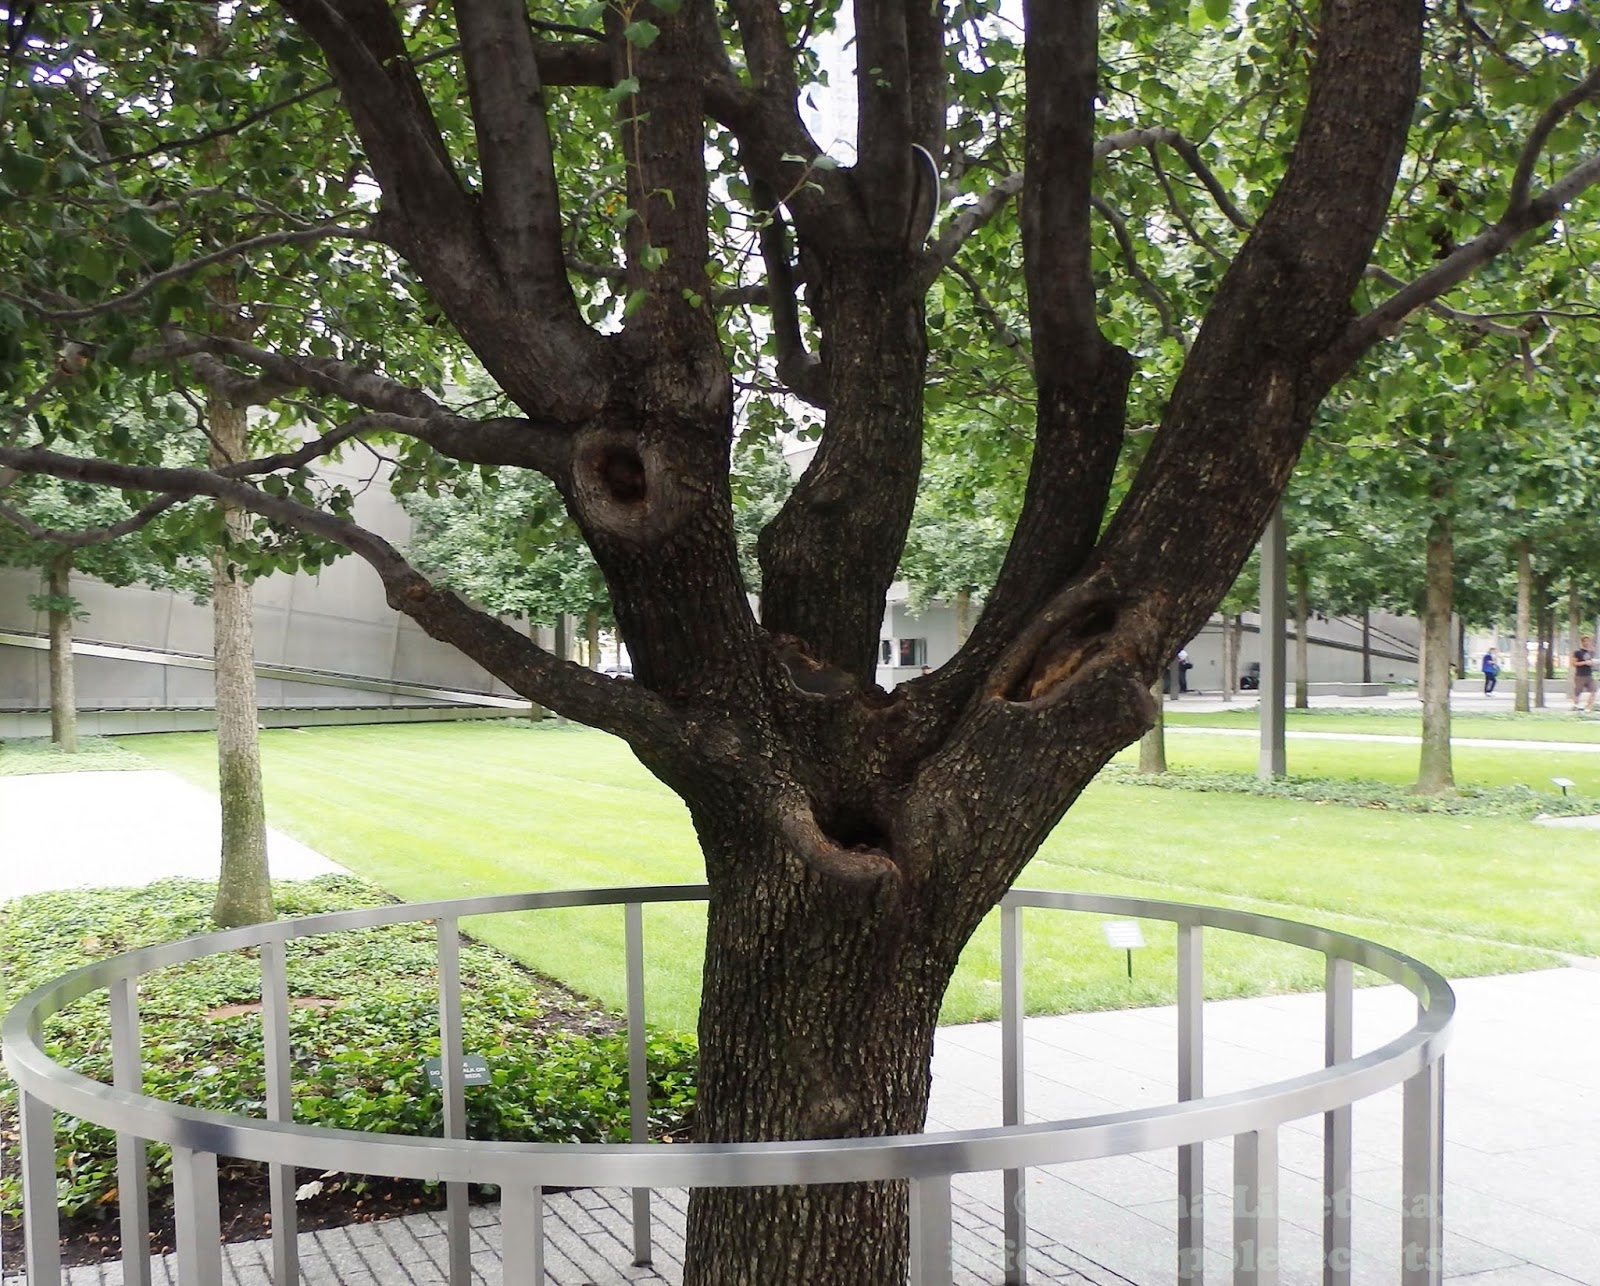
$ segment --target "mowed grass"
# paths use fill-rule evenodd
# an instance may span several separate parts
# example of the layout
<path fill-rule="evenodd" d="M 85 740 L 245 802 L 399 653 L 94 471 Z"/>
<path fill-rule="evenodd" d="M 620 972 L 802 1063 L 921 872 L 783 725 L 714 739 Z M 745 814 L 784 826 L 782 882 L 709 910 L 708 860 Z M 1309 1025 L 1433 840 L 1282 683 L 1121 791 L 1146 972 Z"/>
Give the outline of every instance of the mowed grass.
<path fill-rule="evenodd" d="M 1532 750 L 1452 744 L 1452 766 L 1457 785 L 1491 787 L 1515 785 L 1558 795 L 1553 779 L 1561 776 L 1573 782 L 1572 792 L 1596 799 L 1596 811 L 1600 813 L 1600 753 L 1577 749 Z M 1404 785 L 1416 781 L 1421 747 L 1390 734 L 1391 740 L 1362 742 L 1289 737 L 1286 743 L 1287 771 L 1297 776 L 1374 780 Z M 1169 767 L 1254 773 L 1258 762 L 1258 742 L 1254 737 L 1221 735 L 1199 726 L 1177 723 L 1166 728 L 1166 748 Z M 1360 733 L 1363 729 L 1317 725 L 1303 730 Z M 1137 746 L 1123 751 L 1116 762 L 1137 763 Z M 1290 723 L 1291 734 L 1302 727 Z"/>
<path fill-rule="evenodd" d="M 1452 713 L 1452 737 L 1530 742 L 1574 742 L 1600 745 L 1600 716 L 1573 715 L 1563 694 L 1545 709 L 1520 713 L 1512 712 L 1508 696 L 1504 713 Z M 1333 707 L 1286 711 L 1286 726 L 1291 730 L 1403 736 L 1421 736 L 1420 706 L 1414 710 L 1376 710 Z M 1182 701 L 1168 706 L 1165 716 L 1168 727 L 1228 727 L 1254 730 L 1259 725 L 1259 711 L 1252 693 L 1247 704 L 1221 711 L 1193 712 L 1182 710 Z"/>
<path fill-rule="evenodd" d="M 1103 782 L 1086 791 L 1022 878 L 1021 884 L 1237 906 L 1342 929 L 1398 947 L 1457 977 L 1555 964 L 1555 950 L 1600 955 L 1600 833 L 1547 830 L 1516 819 L 1401 815 L 1292 801 L 1161 791 Z M 507 723 L 268 731 L 262 737 L 269 810 L 273 823 L 407 901 L 534 889 L 700 881 L 704 873 L 687 812 L 616 740 L 583 728 Z M 1029 1009 L 1045 1013 L 1165 1002 L 1172 998 L 1172 929 L 1152 921 L 1129 982 L 1122 953 L 1108 948 L 1096 918 L 1038 911 L 1026 913 Z M 616 908 L 471 920 L 469 931 L 610 1005 L 622 1004 L 622 915 Z M 695 1023 L 704 920 L 699 907 L 646 907 L 647 1000 L 654 1021 L 684 1029 Z M 1207 936 L 1207 993 L 1218 998 L 1321 986 L 1322 959 L 1294 948 L 1219 932 Z M 974 937 L 946 1000 L 946 1022 L 994 1017 L 998 1008 L 998 939 L 993 917 Z M 130 741 L 153 762 L 207 786 L 213 782 L 212 741 L 206 734 L 176 734 Z M 1206 744 L 1231 749 L 1231 739 L 1211 737 Z"/>

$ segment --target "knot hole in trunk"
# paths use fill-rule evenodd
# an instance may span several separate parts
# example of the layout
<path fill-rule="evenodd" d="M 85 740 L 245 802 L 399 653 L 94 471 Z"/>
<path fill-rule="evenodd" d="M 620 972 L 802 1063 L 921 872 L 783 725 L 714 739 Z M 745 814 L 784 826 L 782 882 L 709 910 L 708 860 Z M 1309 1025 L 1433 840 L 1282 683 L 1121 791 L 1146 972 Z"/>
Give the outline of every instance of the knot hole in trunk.
<path fill-rule="evenodd" d="M 636 450 L 622 446 L 608 446 L 601 452 L 598 464 L 599 477 L 608 494 L 620 504 L 633 505 L 642 503 L 646 499 L 647 488 L 645 464 Z"/>
<path fill-rule="evenodd" d="M 1113 599 L 1091 599 L 1075 607 L 1041 645 L 1021 679 L 1007 694 L 1010 700 L 1020 702 L 1037 700 L 1068 681 L 1104 649 L 1106 637 L 1116 628 L 1120 617 L 1119 606 Z"/>

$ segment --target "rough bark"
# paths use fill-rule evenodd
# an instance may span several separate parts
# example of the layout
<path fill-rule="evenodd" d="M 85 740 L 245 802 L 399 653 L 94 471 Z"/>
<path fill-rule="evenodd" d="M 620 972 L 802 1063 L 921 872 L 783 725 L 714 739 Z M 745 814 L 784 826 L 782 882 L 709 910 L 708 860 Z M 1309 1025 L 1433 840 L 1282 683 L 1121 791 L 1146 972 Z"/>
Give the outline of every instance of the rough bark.
<path fill-rule="evenodd" d="M 253 641 L 253 587 L 239 573 L 224 546 L 211 553 L 218 771 L 221 826 L 220 870 L 212 919 L 223 928 L 275 919 L 271 890 L 260 760 Z M 246 420 L 245 413 L 213 398 L 207 407 L 212 436 L 212 466 L 219 467 L 245 457 Z M 237 506 L 224 504 L 224 517 L 231 540 L 246 538 L 249 519 Z"/>
<path fill-rule="evenodd" d="M 1530 677 L 1528 655 L 1528 647 L 1532 634 L 1532 566 L 1531 543 L 1524 538 L 1516 542 L 1517 572 L 1517 593 L 1516 630 L 1513 651 L 1514 675 L 1514 710 L 1525 713 L 1530 710 Z"/>
<path fill-rule="evenodd" d="M 65 753 L 76 753 L 78 746 L 73 648 L 73 617 L 70 605 L 71 576 L 73 561 L 71 551 L 62 551 L 53 557 L 47 569 L 47 591 L 50 601 L 47 617 L 49 646 L 48 661 L 52 743 Z"/>
<path fill-rule="evenodd" d="M 1450 729 L 1451 644 L 1450 635 L 1453 589 L 1453 534 L 1450 513 L 1437 508 L 1427 536 L 1424 607 L 1421 644 L 1422 745 L 1416 790 L 1422 793 L 1435 793 L 1454 787 Z"/>

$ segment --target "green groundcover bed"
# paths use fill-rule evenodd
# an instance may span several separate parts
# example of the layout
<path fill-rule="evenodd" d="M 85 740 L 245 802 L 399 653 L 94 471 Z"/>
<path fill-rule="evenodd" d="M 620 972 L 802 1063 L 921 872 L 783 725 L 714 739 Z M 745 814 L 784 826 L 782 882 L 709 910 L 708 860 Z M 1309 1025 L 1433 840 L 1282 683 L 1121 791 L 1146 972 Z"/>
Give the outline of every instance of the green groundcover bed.
<path fill-rule="evenodd" d="M 439 1053 L 435 927 L 419 922 L 289 942 L 287 947 L 296 1120 L 329 1127 L 422 1136 L 442 1134 L 442 1097 L 428 1082 L 423 1061 Z M 545 1142 L 619 1141 L 628 1138 L 627 1040 L 615 1017 L 480 943 L 463 943 L 464 1050 L 486 1058 L 492 1082 L 466 1091 L 468 1137 Z M 146 1093 L 193 1107 L 264 1115 L 265 1090 L 258 965 L 255 951 L 237 951 L 149 974 L 139 985 Z M 141 889 L 83 890 L 26 896 L 0 906 L 0 974 L 8 1006 L 33 986 L 104 956 L 209 930 L 212 887 L 193 880 L 164 880 Z M 116 1186 L 114 1136 L 76 1118 L 58 1119 L 60 1209 L 68 1219 L 112 1213 Z M 689 1037 L 655 1031 L 648 1041 L 651 1137 L 674 1137 L 683 1131 L 694 1100 L 695 1049 Z M 103 1082 L 111 1079 L 108 1004 L 104 991 L 70 1006 L 45 1026 L 49 1053 L 66 1065 Z M 353 876 L 275 884 L 279 913 L 294 916 L 388 903 L 384 892 Z M 15 1142 L 15 1086 L 0 1076 L 0 1129 Z M 0 1204 L 9 1218 L 20 1213 L 20 1187 L 13 1171 L 5 1176 Z M 170 1187 L 170 1153 L 152 1148 L 151 1187 Z"/>

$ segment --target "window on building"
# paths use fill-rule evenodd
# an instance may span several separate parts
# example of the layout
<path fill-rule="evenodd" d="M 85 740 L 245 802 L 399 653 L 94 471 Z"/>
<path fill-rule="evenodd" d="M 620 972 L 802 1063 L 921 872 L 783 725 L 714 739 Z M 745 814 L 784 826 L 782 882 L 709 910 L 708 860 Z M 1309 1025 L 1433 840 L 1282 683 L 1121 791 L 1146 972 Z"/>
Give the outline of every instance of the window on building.
<path fill-rule="evenodd" d="M 880 640 L 880 653 L 879 664 L 886 666 L 891 665 L 893 660 L 893 647 L 892 640 L 886 639 Z"/>
<path fill-rule="evenodd" d="M 903 667 L 920 667 L 927 664 L 927 645 L 925 639 L 899 639 L 898 644 L 898 666 Z"/>

